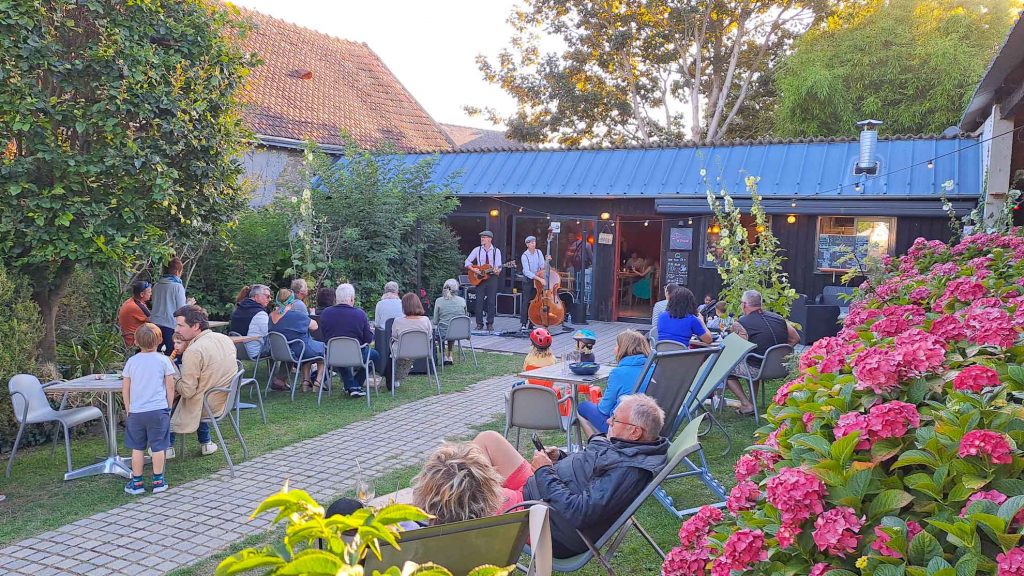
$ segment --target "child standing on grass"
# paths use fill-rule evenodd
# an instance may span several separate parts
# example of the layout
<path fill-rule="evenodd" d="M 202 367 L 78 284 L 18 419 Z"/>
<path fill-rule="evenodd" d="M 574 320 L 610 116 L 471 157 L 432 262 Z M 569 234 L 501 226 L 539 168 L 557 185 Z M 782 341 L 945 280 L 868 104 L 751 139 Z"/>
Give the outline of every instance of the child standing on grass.
<path fill-rule="evenodd" d="M 151 322 L 138 327 L 135 336 L 136 343 L 142 351 L 128 359 L 123 370 L 123 396 L 128 415 L 125 427 L 125 444 L 132 452 L 132 477 L 125 486 L 125 492 L 132 495 L 145 493 L 145 485 L 143 481 L 144 451 L 147 447 L 152 451 L 152 493 L 164 492 L 169 487 L 164 477 L 165 451 L 170 447 L 170 409 L 174 396 L 174 368 L 168 356 L 155 352 L 163 340 L 160 328 Z"/>

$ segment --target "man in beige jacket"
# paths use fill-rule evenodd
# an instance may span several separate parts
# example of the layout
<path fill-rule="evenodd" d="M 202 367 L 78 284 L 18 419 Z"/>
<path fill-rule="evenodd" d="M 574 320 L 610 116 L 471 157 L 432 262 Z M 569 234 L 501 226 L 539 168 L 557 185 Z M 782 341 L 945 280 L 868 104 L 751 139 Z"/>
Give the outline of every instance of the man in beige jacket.
<path fill-rule="evenodd" d="M 172 447 L 167 457 L 173 457 L 174 434 L 196 432 L 203 456 L 213 454 L 219 448 L 211 441 L 209 426 L 199 421 L 203 415 L 203 399 L 205 392 L 213 388 L 229 387 L 237 372 L 235 344 L 228 336 L 210 330 L 206 311 L 197 305 L 185 305 L 174 312 L 176 326 L 175 332 L 185 340 L 181 356 L 180 377 L 175 388 L 179 400 L 171 418 Z M 219 414 L 224 405 L 226 395 L 218 393 L 210 396 L 209 403 L 215 414 Z"/>

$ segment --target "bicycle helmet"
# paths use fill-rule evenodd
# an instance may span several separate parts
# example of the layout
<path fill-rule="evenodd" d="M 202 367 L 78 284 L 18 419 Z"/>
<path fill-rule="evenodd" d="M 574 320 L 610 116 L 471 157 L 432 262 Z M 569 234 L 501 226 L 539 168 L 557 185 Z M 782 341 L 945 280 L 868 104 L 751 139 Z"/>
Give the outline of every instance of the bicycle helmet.
<path fill-rule="evenodd" d="M 592 346 L 596 343 L 597 338 L 594 332 L 588 329 L 581 329 L 574 332 L 573 338 L 576 340 Z"/>
<path fill-rule="evenodd" d="M 535 328 L 530 334 L 530 340 L 538 349 L 548 349 L 552 343 L 552 337 L 546 329 L 542 328 Z"/>

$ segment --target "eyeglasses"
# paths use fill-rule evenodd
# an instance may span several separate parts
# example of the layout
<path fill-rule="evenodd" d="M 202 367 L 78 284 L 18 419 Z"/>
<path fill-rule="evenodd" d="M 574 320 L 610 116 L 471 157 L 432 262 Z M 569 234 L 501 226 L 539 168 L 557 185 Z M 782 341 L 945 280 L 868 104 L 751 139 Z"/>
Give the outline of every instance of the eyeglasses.
<path fill-rule="evenodd" d="M 645 430 L 642 426 L 622 420 L 617 419 L 615 416 L 612 416 L 609 421 L 610 421 L 611 425 L 615 425 L 617 423 L 636 427 L 642 430 Z"/>

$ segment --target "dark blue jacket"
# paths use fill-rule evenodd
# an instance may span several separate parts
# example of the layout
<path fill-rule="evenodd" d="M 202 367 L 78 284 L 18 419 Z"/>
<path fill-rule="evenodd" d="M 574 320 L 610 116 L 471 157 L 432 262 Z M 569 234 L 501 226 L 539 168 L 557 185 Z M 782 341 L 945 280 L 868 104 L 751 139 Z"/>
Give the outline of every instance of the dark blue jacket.
<path fill-rule="evenodd" d="M 615 439 L 610 440 L 604 435 L 596 435 L 591 438 L 584 451 L 562 457 L 551 466 L 544 466 L 537 470 L 524 487 L 523 493 L 526 500 L 545 500 L 549 503 L 554 557 L 567 558 L 588 550 L 586 545 L 576 532 L 577 528 L 592 542 L 600 538 L 666 463 L 666 456 L 670 442 L 664 438 L 648 443 L 637 443 Z"/>
<path fill-rule="evenodd" d="M 367 314 L 362 309 L 346 304 L 337 304 L 321 311 L 318 321 L 319 327 L 325 343 L 335 337 L 353 337 L 362 344 L 367 344 L 373 341 L 374 334 L 370 326 Z"/>

